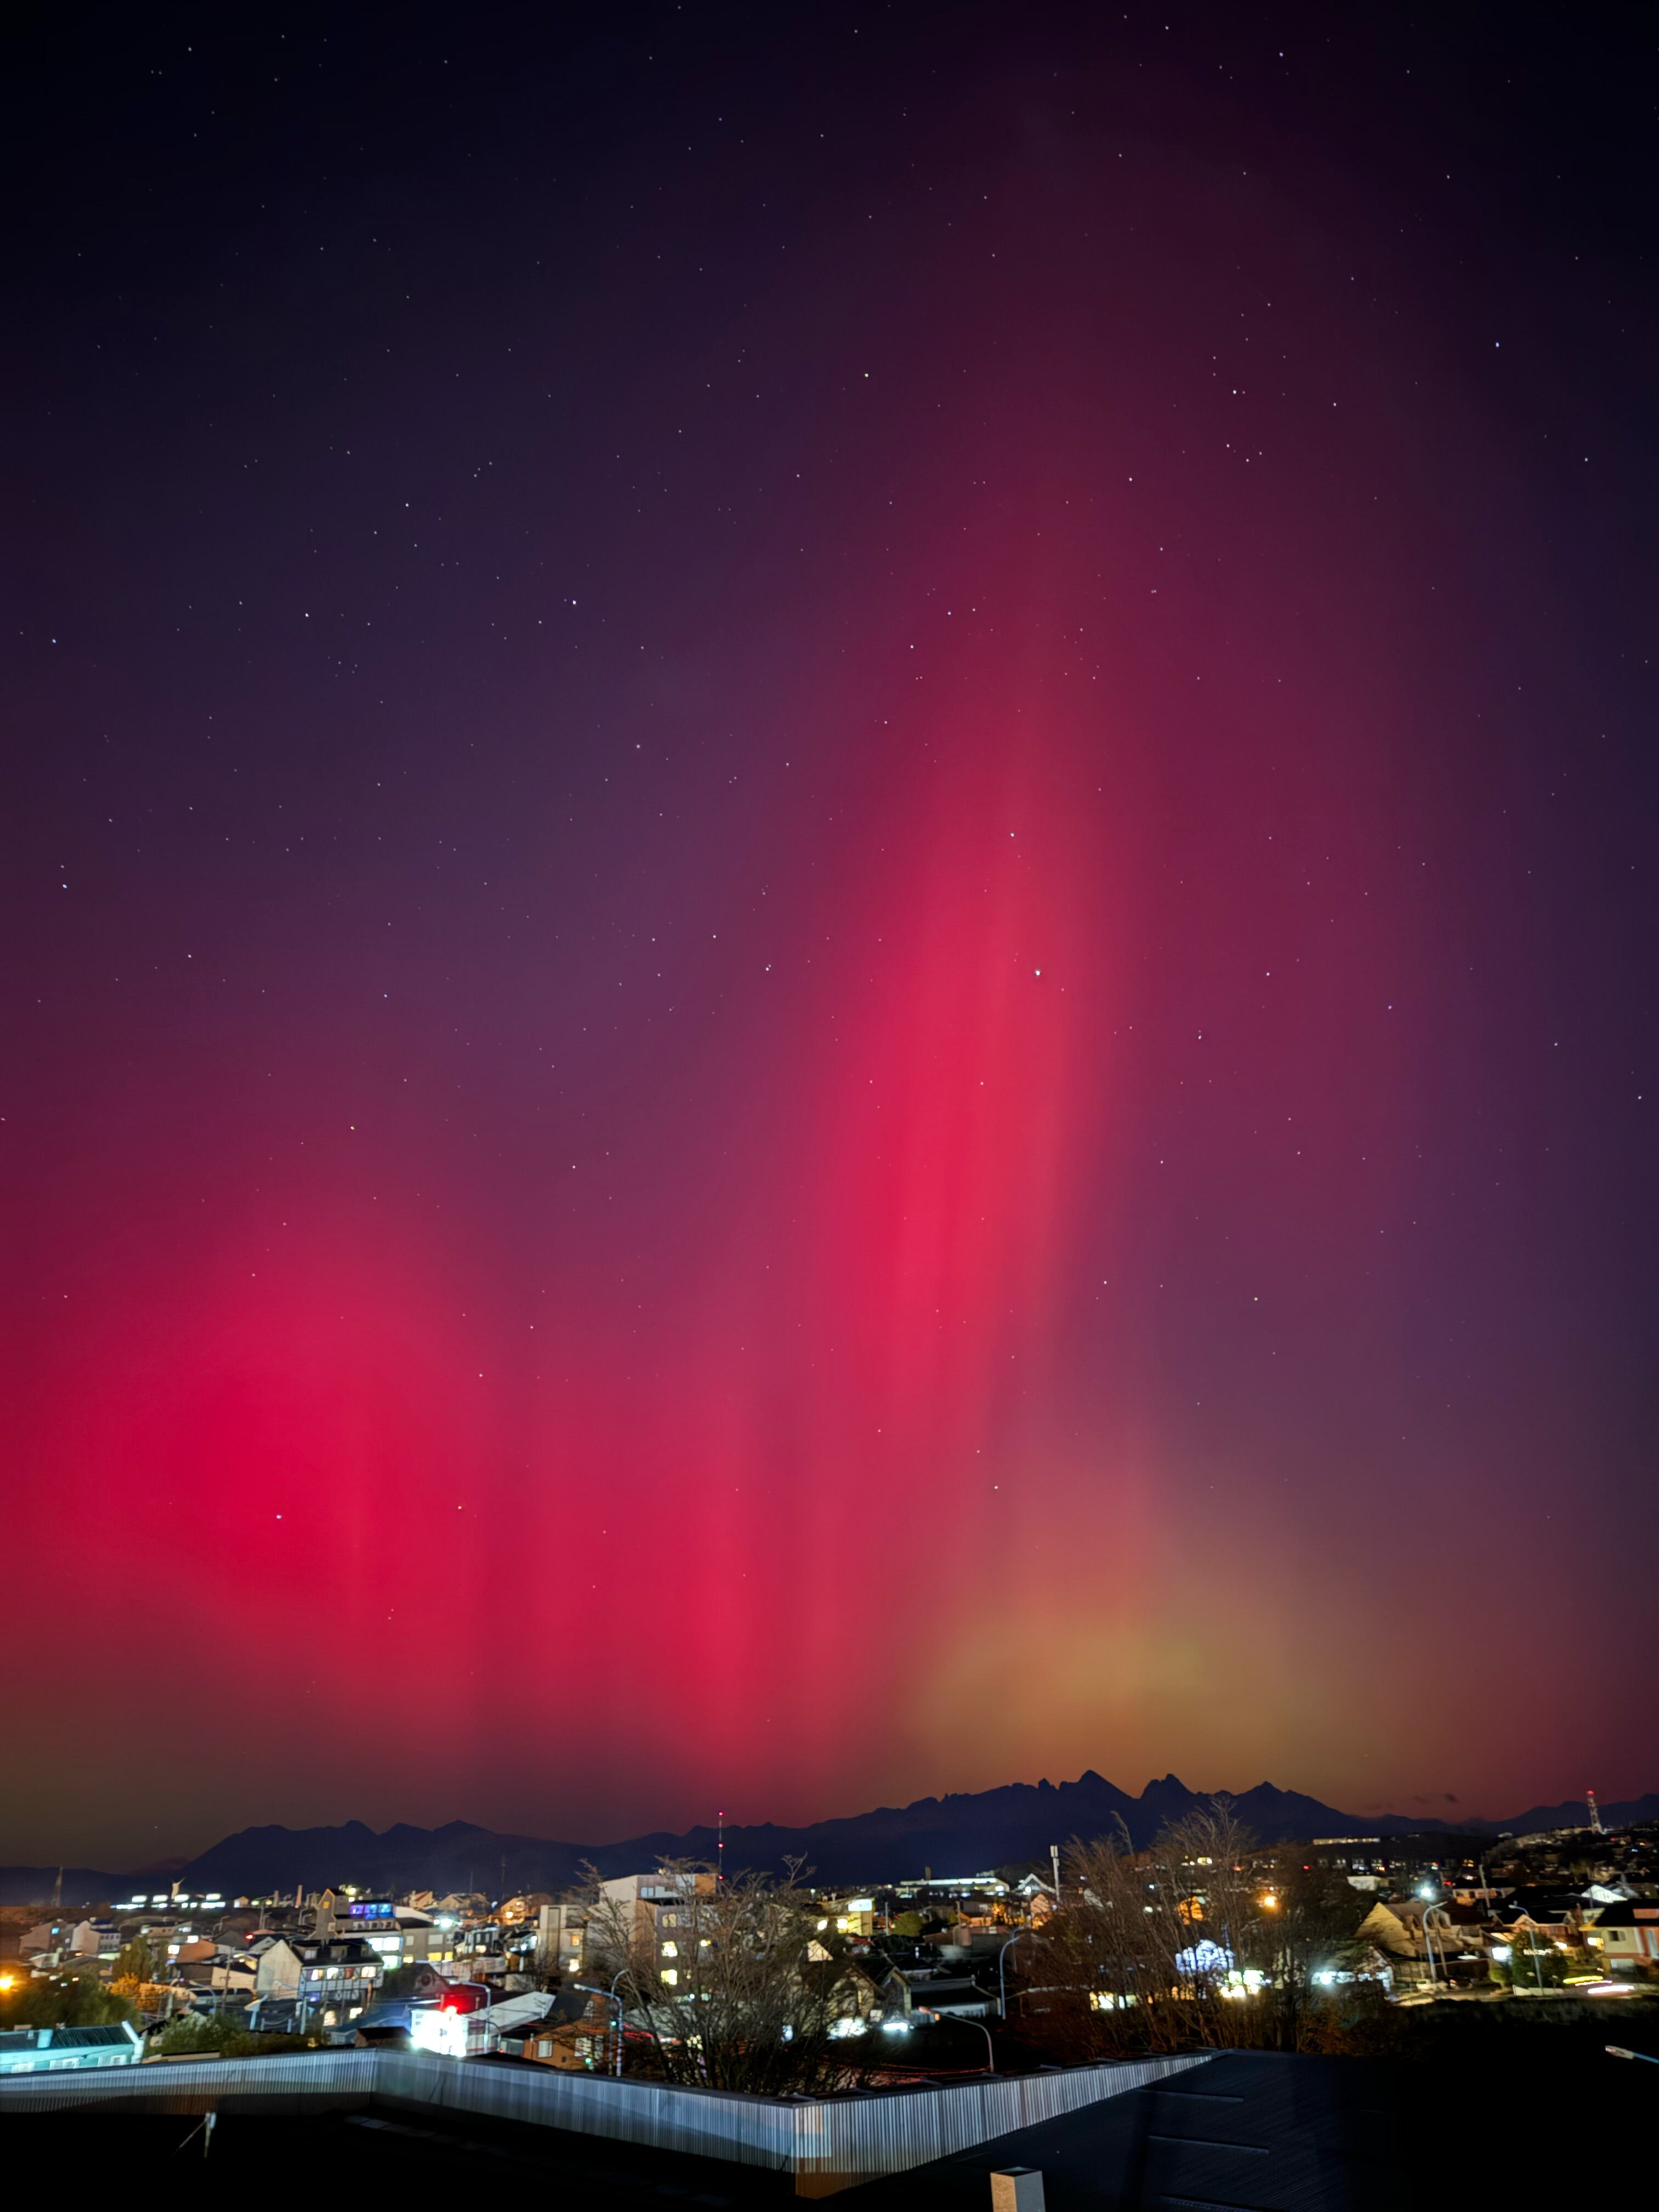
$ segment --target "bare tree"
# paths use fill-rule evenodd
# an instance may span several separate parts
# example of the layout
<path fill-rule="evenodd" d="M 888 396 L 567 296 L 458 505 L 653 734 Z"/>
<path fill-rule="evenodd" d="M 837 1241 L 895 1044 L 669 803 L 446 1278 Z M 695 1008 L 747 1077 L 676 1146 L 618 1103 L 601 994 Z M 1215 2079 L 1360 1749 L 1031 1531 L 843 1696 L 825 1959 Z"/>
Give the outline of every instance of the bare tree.
<path fill-rule="evenodd" d="M 617 1899 L 595 1879 L 589 1895 L 586 1979 L 614 1985 L 629 2013 L 648 2028 L 657 2068 L 669 2081 L 762 2094 L 812 2094 L 851 2085 L 868 2069 L 847 2026 L 859 2020 L 859 1984 L 848 1960 L 820 1938 L 817 1905 L 800 1883 L 798 1865 L 781 1881 L 745 1873 L 716 1883 L 707 1869 L 680 1862 L 662 1869 L 665 1898 L 644 1904 L 631 1896 Z"/>
<path fill-rule="evenodd" d="M 1024 1964 L 1027 2029 L 1079 2055 L 1106 2057 L 1127 2052 L 1225 2046 L 1249 2040 L 1249 2003 L 1242 1977 L 1259 1908 L 1249 1867 L 1251 1841 L 1225 1797 L 1217 1797 L 1164 1830 L 1151 1850 L 1137 1854 L 1121 1823 L 1115 1836 L 1068 1846 L 1062 1908 L 1049 1917 Z"/>
<path fill-rule="evenodd" d="M 1352 1970 L 1364 1949 L 1355 1933 L 1361 1916 L 1353 1889 L 1341 1875 L 1316 1864 L 1305 1863 L 1293 1849 L 1285 1849 L 1257 1869 L 1259 1911 L 1248 1938 L 1248 1955 L 1263 1973 L 1264 1983 L 1258 2002 L 1260 2040 L 1284 2051 L 1328 2047 L 1331 2000 L 1318 1978 L 1324 1972 Z"/>
<path fill-rule="evenodd" d="M 1352 1890 L 1340 1877 L 1304 1863 L 1291 1849 L 1262 1854 L 1224 1796 L 1218 1796 L 1164 1829 L 1150 1850 L 1135 1853 L 1121 1823 L 1117 1836 L 1069 1846 L 1065 1902 L 1021 1960 L 1028 1995 L 1027 2032 L 1077 2055 L 1106 2057 L 1134 2051 L 1250 2046 L 1289 2050 L 1329 2047 L 1331 2005 L 1318 1975 L 1351 1963 L 1357 1915 Z"/>

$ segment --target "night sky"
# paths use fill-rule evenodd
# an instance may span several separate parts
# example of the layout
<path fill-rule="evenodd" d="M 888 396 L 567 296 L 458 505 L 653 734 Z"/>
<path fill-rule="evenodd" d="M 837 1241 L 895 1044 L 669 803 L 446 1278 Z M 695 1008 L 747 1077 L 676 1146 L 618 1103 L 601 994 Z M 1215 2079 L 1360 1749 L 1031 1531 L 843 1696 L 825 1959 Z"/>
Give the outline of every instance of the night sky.
<path fill-rule="evenodd" d="M 1353 1811 L 1501 1814 L 1593 1784 L 1608 1799 L 1656 1787 L 1654 747 L 1654 72 L 1647 11 L 827 8 L 748 13 L 694 8 L 31 13 L 5 64 L 3 1029 L 0 1040 L 0 1421 L 6 1500 L 3 1856 L 131 1865 L 252 1822 L 454 1819 L 584 1839 L 712 1818 L 802 1820 L 1043 1774 L 1300 1787 Z"/>

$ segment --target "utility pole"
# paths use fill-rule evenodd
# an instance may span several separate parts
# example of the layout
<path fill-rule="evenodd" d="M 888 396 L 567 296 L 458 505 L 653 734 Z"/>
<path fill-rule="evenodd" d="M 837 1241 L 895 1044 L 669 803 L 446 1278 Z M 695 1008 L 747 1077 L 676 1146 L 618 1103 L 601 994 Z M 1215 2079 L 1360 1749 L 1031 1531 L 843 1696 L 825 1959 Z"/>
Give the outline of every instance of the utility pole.
<path fill-rule="evenodd" d="M 1056 1843 L 1050 1847 L 1056 1911 L 1060 1906 L 1060 1846 Z"/>

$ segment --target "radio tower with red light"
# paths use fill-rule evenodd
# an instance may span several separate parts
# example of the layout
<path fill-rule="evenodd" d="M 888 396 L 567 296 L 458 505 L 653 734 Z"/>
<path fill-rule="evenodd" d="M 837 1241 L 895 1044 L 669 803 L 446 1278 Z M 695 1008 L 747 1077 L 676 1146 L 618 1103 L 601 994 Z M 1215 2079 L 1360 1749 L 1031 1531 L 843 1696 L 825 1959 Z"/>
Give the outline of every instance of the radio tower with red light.
<path fill-rule="evenodd" d="M 1603 1833 L 1604 1830 L 1595 1790 L 1589 1788 L 1586 1794 L 1590 1830 L 1596 1834 Z"/>
<path fill-rule="evenodd" d="M 717 1889 L 724 1884 L 724 1813 L 722 1809 L 717 1815 Z"/>

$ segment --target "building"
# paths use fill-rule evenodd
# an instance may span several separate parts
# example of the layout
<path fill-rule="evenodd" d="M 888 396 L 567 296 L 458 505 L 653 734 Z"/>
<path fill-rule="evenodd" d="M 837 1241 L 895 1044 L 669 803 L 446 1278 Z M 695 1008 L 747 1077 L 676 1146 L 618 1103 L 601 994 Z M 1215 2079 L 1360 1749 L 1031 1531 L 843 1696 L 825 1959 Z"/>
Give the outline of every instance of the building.
<path fill-rule="evenodd" d="M 424 1911 L 384 1897 L 362 1897 L 345 1890 L 327 1890 L 319 1898 L 314 1917 L 314 1935 L 323 1940 L 357 1938 L 369 1943 L 387 1971 L 414 1964 L 449 1962 L 455 1955 L 456 1917 Z"/>
<path fill-rule="evenodd" d="M 499 2047 L 505 2054 L 568 2071 L 592 2070 L 592 2047 L 595 2040 L 592 2028 L 584 2023 L 545 2019 L 502 2036 Z"/>
<path fill-rule="evenodd" d="M 301 1992 L 307 2005 L 322 2005 L 322 2025 L 340 2025 L 357 2016 L 378 1995 L 378 1984 L 386 1969 L 378 1954 L 361 1937 L 299 1944 L 296 1948 L 302 1971 Z"/>
<path fill-rule="evenodd" d="M 954 1906 L 971 1911 L 977 1901 L 1000 1900 L 1010 1896 L 1010 1886 L 994 1873 L 986 1872 L 975 1875 L 936 1878 L 927 1875 L 899 1882 L 895 1886 L 894 1895 L 904 1904 L 920 1909 L 942 1910 Z M 1018 1886 L 1018 1892 L 1029 1898 L 1044 1887 L 1038 1876 L 1027 1876 Z"/>
<path fill-rule="evenodd" d="M 1601 1906 L 1583 1937 L 1592 1957 L 1610 1973 L 1659 1970 L 1659 1902 L 1627 1901 Z"/>
<path fill-rule="evenodd" d="M 1493 1926 L 1478 1906 L 1437 1903 L 1418 1897 L 1376 1901 L 1361 1921 L 1355 1936 L 1379 1953 L 1395 1984 L 1427 1986 L 1443 1979 L 1468 1980 L 1487 1965 Z"/>
<path fill-rule="evenodd" d="M 546 2008 L 541 2019 L 496 2027 L 497 2046 L 504 2054 L 564 2071 L 605 2071 L 615 2051 L 607 2007 L 585 1991 L 567 1988 L 541 1999 Z"/>
<path fill-rule="evenodd" d="M 820 1893 L 818 1900 L 824 1916 L 819 1921 L 820 1930 L 832 1929 L 836 1933 L 857 1939 L 869 1940 L 876 1932 L 878 1916 L 876 1899 L 873 1894 Z"/>
<path fill-rule="evenodd" d="M 0 2033 L 0 2078 L 48 2071 L 84 2070 L 133 2064 L 143 2057 L 143 2037 L 130 2022 L 107 2026 L 33 2028 Z"/>
<path fill-rule="evenodd" d="M 244 1953 L 234 1954 L 225 1963 L 223 1981 L 214 1985 L 229 1990 L 250 1991 L 258 1998 L 298 1998 L 301 1978 L 301 1958 L 295 1938 L 267 1932 L 257 1937 Z"/>
<path fill-rule="evenodd" d="M 538 1967 L 545 1973 L 556 1972 L 569 1979 L 578 1978 L 583 1970 L 588 1916 L 586 1907 L 549 1903 L 542 1905 L 538 1916 L 535 1958 Z"/>
<path fill-rule="evenodd" d="M 982 2020 L 994 2015 L 998 2009 L 996 1999 L 969 1977 L 941 1974 L 935 1972 L 898 1972 L 883 1990 L 888 2017 L 906 2018 L 915 2013 L 933 2013 L 946 2018 Z"/>
<path fill-rule="evenodd" d="M 211 1986 L 219 1992 L 252 1995 L 258 2005 L 268 2007 L 303 1999 L 307 2008 L 321 2004 L 323 2025 L 343 2025 L 362 2011 L 378 1996 L 386 1971 L 377 1953 L 359 1937 L 312 1942 L 267 1934 L 247 1948 L 214 1966 Z"/>
<path fill-rule="evenodd" d="M 695 1929 L 700 1906 L 714 1899 L 717 1877 L 712 1873 L 659 1871 L 612 1879 L 600 1885 L 599 1934 L 625 1942 L 636 1954 L 644 1948 L 652 1951 L 659 1979 L 671 1989 L 677 1984 L 691 1947 L 699 1942 Z M 590 1915 L 590 1945 L 593 1933 Z"/>

